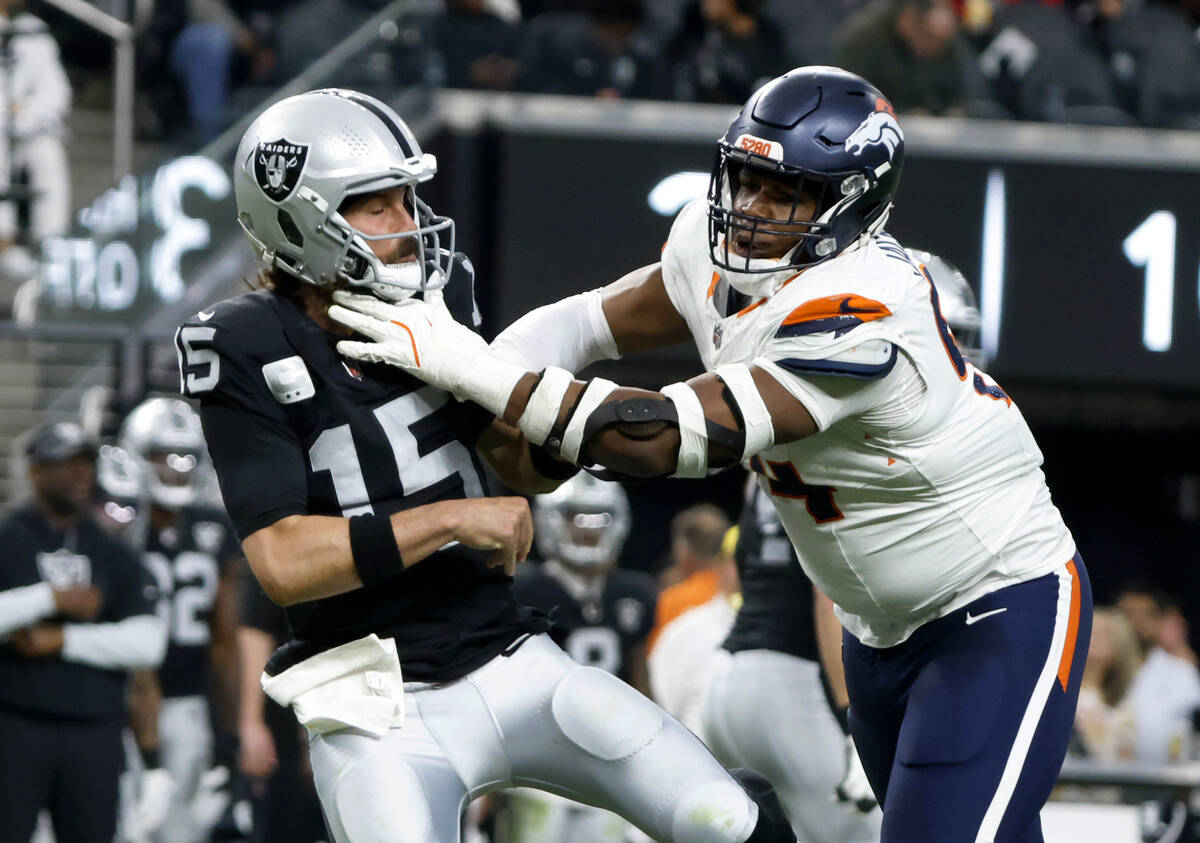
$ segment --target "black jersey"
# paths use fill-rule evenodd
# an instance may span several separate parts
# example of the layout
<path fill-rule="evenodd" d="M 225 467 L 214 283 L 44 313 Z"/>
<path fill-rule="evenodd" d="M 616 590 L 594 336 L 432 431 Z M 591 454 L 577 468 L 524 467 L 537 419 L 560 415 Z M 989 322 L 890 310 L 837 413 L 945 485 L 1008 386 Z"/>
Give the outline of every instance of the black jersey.
<path fill-rule="evenodd" d="M 175 523 L 163 529 L 149 528 L 142 560 L 155 578 L 162 598 L 159 610 L 168 629 L 168 647 L 159 674 L 163 697 L 198 696 L 207 693 L 210 667 L 211 617 L 222 575 L 241 555 L 240 547 L 224 512 L 208 507 L 188 507 L 181 510 Z"/>
<path fill-rule="evenodd" d="M 603 578 L 587 583 L 564 567 L 555 563 L 527 565 L 520 568 L 514 586 L 519 602 L 552 615 L 551 637 L 576 661 L 603 669 L 629 682 L 629 670 L 634 649 L 644 643 L 653 625 L 657 596 L 657 584 L 653 578 L 643 573 L 619 569 L 610 572 Z"/>
<path fill-rule="evenodd" d="M 739 518 L 739 541 L 735 556 L 740 577 L 743 602 L 723 647 L 731 652 L 755 649 L 775 650 L 815 661 L 819 659 L 814 625 L 812 585 L 800 566 L 796 553 L 768 496 L 755 483 Z"/>
<path fill-rule="evenodd" d="M 6 550 L 0 566 L 0 591 L 46 582 L 57 588 L 79 585 L 95 585 L 103 595 L 102 608 L 94 623 L 113 623 L 133 616 L 154 614 L 157 591 L 133 550 L 101 528 L 88 516 L 83 516 L 75 527 L 65 532 L 52 527 L 32 505 L 26 505 L 0 519 L 0 545 Z M 29 659 L 0 643 L 0 706 L 36 715 L 84 720 L 106 720 L 124 717 L 127 673 L 122 670 L 109 670 L 66 661 L 59 657 Z"/>
<path fill-rule="evenodd" d="M 487 495 L 486 480 L 473 446 L 492 416 L 473 405 L 456 403 L 448 394 L 392 367 L 346 361 L 335 350 L 339 337 L 322 329 L 285 294 L 257 290 L 223 302 L 185 322 L 177 334 L 183 392 L 200 400 L 203 427 L 227 509 L 241 538 L 290 515 L 383 515 L 443 500 Z M 378 586 L 287 607 L 293 641 L 278 650 L 267 668 L 273 674 L 316 652 L 371 633 L 394 638 L 408 679 L 441 682 L 459 677 L 492 658 L 521 634 L 544 626 L 518 610 L 506 573 L 486 566 L 487 553 L 456 545 L 436 553 Z M 446 291 L 447 306 L 460 322 L 478 325 L 468 267 L 460 267 Z"/>

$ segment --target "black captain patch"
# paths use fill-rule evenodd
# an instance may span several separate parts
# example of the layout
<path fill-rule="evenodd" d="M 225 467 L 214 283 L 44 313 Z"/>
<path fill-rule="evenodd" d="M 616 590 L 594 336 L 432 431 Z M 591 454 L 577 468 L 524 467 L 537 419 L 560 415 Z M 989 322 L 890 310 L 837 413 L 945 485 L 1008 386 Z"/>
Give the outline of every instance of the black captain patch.
<path fill-rule="evenodd" d="M 289 196 L 296 187 L 305 164 L 309 148 L 308 144 L 295 143 L 283 138 L 273 141 L 260 143 L 254 153 L 254 172 L 258 184 L 265 194 L 274 201 L 281 201 Z"/>

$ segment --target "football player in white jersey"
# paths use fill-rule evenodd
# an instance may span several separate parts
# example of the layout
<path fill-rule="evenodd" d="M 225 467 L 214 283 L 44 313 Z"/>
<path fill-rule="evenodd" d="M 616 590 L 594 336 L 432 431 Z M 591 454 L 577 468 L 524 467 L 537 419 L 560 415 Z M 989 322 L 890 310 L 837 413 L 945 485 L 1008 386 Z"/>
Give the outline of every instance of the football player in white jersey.
<path fill-rule="evenodd" d="M 642 267 L 607 287 L 533 311 L 488 348 L 433 301 L 394 305 L 339 292 L 329 315 L 369 339 L 338 344 L 348 357 L 390 363 L 488 408 L 567 461 L 599 465 L 623 475 L 697 477 L 742 462 L 757 472 L 813 582 L 835 602 L 844 627 L 843 654 L 851 703 L 849 722 L 871 784 L 884 810 L 882 840 L 1041 841 L 1038 812 L 1050 792 L 1068 741 L 1090 629 L 1091 595 L 1085 569 L 1044 481 L 1040 452 L 1017 406 L 993 380 L 961 356 L 926 273 L 885 230 L 905 153 L 902 129 L 888 100 L 867 81 L 834 67 L 796 68 L 757 90 L 720 141 L 708 196 L 682 209 L 659 263 Z M 706 373 L 655 391 L 624 388 L 599 378 L 581 383 L 568 373 L 597 358 L 690 340 L 696 342 Z"/>

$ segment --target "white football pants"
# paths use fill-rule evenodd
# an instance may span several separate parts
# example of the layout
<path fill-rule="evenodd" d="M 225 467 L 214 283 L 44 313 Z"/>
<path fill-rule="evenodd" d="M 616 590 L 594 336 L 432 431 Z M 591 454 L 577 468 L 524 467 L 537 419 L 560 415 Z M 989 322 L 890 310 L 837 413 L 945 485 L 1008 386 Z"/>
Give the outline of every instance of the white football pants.
<path fill-rule="evenodd" d="M 198 827 L 191 810 L 202 775 L 211 766 L 213 741 L 206 698 L 199 696 L 163 698 L 161 704 L 159 718 L 160 755 L 163 767 L 167 770 L 176 786 L 166 818 L 153 836 L 156 843 L 196 843 L 207 839 L 209 829 Z"/>
<path fill-rule="evenodd" d="M 499 656 L 461 679 L 445 685 L 404 684 L 405 722 L 380 738 L 352 729 L 310 735 L 310 760 L 318 793 L 336 843 L 457 843 L 460 838 L 460 819 L 467 801 L 493 790 L 517 786 L 532 787 L 621 814 L 654 839 L 673 843 L 739 843 L 748 837 L 757 823 L 758 807 L 692 733 L 631 687 L 600 669 L 578 665 L 542 633 L 527 640 L 510 656 Z"/>
<path fill-rule="evenodd" d="M 716 654 L 702 708 L 701 735 L 717 757 L 727 766 L 752 768 L 772 783 L 800 840 L 809 843 L 866 843 L 880 840 L 881 813 L 878 808 L 866 816 L 835 800 L 835 789 L 845 773 L 845 737 L 833 715 L 823 689 L 818 663 L 772 650 L 751 650 L 732 653 L 721 649 Z"/>

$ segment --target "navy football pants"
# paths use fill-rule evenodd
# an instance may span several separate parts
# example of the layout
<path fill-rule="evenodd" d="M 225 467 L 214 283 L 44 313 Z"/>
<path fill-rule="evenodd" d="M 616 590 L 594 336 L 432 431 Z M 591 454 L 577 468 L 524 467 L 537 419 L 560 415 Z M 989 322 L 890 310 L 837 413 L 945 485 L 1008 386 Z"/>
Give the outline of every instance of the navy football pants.
<path fill-rule="evenodd" d="M 922 627 L 903 643 L 888 649 L 871 649 L 845 633 L 843 655 L 851 704 L 850 727 L 866 772 L 884 810 L 882 843 L 1041 843 L 1039 812 L 1054 785 L 1068 746 L 1090 634 L 1092 610 L 1091 588 L 1082 560 L 1079 556 L 1047 576 L 999 590 Z"/>

